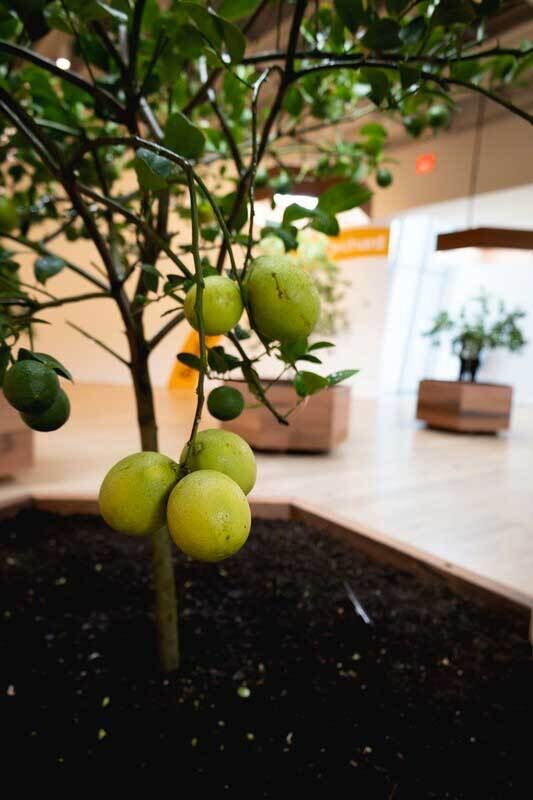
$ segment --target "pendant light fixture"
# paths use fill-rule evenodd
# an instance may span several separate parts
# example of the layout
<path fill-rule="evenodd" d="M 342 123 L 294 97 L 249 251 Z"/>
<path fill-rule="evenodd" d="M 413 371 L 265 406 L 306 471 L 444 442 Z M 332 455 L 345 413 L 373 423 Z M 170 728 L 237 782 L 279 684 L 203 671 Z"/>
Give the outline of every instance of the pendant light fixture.
<path fill-rule="evenodd" d="M 486 98 L 480 95 L 478 102 L 478 109 L 475 130 L 470 179 L 468 215 L 467 225 L 465 229 L 439 234 L 437 238 L 437 251 L 457 250 L 467 248 L 478 248 L 483 250 L 497 248 L 523 250 L 533 250 L 533 230 L 474 226 L 474 210 L 481 155 L 483 129 Z"/>

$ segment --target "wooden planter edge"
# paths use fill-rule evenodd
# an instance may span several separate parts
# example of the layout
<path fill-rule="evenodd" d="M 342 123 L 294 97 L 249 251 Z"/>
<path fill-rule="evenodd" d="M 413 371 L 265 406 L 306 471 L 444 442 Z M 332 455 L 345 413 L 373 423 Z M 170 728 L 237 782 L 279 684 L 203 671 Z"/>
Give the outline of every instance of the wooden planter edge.
<path fill-rule="evenodd" d="M 508 612 L 515 616 L 525 635 L 533 644 L 533 595 L 529 595 L 440 558 L 360 524 L 354 525 L 299 501 L 280 499 L 253 499 L 251 503 L 253 517 L 261 519 L 279 519 L 300 521 L 346 542 L 373 560 L 408 572 L 423 580 L 440 579 L 455 593 L 479 604 Z M 60 495 L 33 496 L 29 494 L 0 504 L 0 520 L 13 516 L 20 510 L 31 508 L 62 514 L 98 514 L 98 502 L 94 496 L 74 495 L 69 497 Z"/>

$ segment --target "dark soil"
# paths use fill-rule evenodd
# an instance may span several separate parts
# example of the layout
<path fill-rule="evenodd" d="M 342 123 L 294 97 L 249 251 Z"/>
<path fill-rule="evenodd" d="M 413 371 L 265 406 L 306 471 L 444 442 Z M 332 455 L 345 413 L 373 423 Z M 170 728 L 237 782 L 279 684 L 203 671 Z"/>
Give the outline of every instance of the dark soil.
<path fill-rule="evenodd" d="M 0 718 L 4 733 L 2 777 L 21 769 L 40 777 L 74 768 L 77 778 L 97 774 L 127 778 L 144 772 L 171 783 L 178 798 L 202 788 L 232 797 L 285 798 L 298 788 L 315 797 L 335 788 L 343 798 L 411 800 L 418 798 L 526 798 L 526 768 L 530 759 L 531 651 L 510 620 L 459 599 L 440 583 L 426 586 L 411 576 L 370 562 L 351 548 L 294 522 L 257 522 L 245 551 L 218 566 L 193 563 L 175 553 L 180 599 L 183 663 L 176 684 L 158 673 L 151 613 L 148 543 L 113 534 L 96 518 L 24 512 L 2 523 L 0 551 L 2 655 L 0 669 Z M 348 595 L 349 587 L 373 622 L 365 625 Z"/>

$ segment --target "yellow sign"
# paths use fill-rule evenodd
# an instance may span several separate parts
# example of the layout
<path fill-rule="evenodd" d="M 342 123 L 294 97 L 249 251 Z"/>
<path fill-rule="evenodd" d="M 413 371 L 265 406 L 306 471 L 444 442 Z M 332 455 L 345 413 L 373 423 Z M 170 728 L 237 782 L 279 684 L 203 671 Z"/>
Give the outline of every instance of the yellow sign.
<path fill-rule="evenodd" d="M 360 227 L 342 230 L 338 236 L 329 238 L 328 253 L 330 257 L 336 260 L 341 260 L 355 258 L 379 256 L 387 256 L 389 248 L 389 228 Z"/>

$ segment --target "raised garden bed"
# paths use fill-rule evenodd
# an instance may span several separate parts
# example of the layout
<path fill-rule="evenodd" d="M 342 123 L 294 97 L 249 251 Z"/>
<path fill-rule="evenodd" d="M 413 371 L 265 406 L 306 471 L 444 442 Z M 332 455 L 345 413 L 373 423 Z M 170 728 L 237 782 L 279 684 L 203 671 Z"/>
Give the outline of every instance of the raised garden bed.
<path fill-rule="evenodd" d="M 1 522 L 2 642 L 0 713 L 6 735 L 3 750 L 4 774 L 30 768 L 37 775 L 73 768 L 78 778 L 86 772 L 119 775 L 125 779 L 142 769 L 152 777 L 170 779 L 177 788 L 217 790 L 230 796 L 245 788 L 255 797 L 280 798 L 293 786 L 303 790 L 336 789 L 349 796 L 360 791 L 363 798 L 521 798 L 520 780 L 527 775 L 525 723 L 529 721 L 531 649 L 515 615 L 483 609 L 456 596 L 437 575 L 424 581 L 394 568 L 375 563 L 349 545 L 294 521 L 258 521 L 243 553 L 215 567 L 190 562 L 176 554 L 184 661 L 175 684 L 158 673 L 150 614 L 151 599 L 147 543 L 111 534 L 97 517 L 69 516 L 27 510 Z M 354 607 L 354 596 L 372 621 L 368 626 Z"/>

